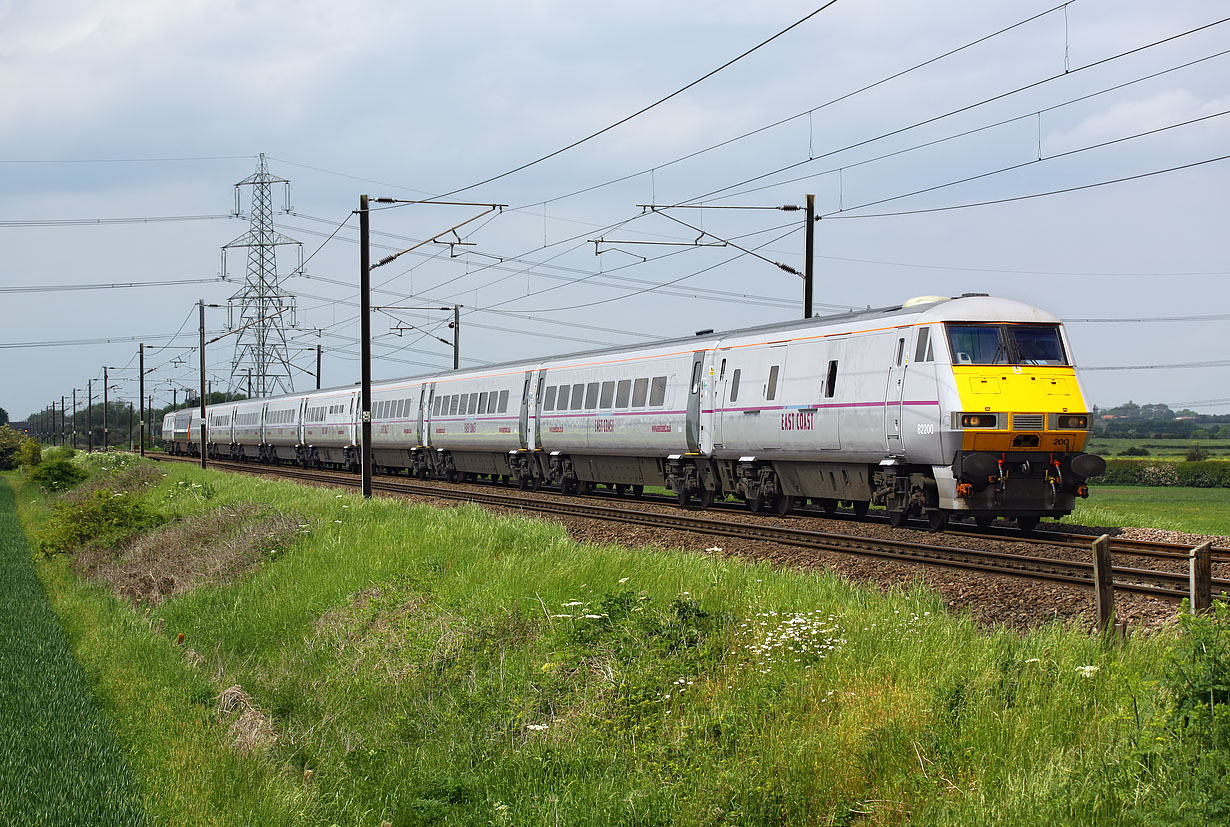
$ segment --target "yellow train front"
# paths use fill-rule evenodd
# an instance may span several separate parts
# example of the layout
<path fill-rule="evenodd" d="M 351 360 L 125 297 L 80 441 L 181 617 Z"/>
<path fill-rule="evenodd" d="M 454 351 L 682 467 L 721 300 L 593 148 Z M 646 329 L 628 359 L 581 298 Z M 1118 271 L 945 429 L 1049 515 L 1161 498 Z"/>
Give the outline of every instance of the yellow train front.
<path fill-rule="evenodd" d="M 941 334 L 949 365 L 936 358 L 935 387 L 939 400 L 938 444 L 921 432 L 928 428 L 920 418 L 912 443 L 920 450 L 906 460 L 914 473 L 903 481 L 890 464 L 878 474 L 881 495 L 896 523 L 911 514 L 925 513 L 934 527 L 941 527 L 951 515 L 971 516 L 982 525 L 999 517 L 1015 519 L 1023 530 L 1031 530 L 1040 518 L 1070 515 L 1077 497 L 1088 497 L 1087 479 L 1105 472 L 1104 459 L 1084 452 L 1093 425 L 1060 320 L 1039 309 L 1007 299 L 974 296 L 937 305 L 923 316 L 935 315 L 933 331 Z M 929 479 L 916 462 L 936 450 Z M 902 391 L 907 406 L 911 390 L 908 373 Z M 910 422 L 902 421 L 902 430 L 908 432 Z M 908 408 L 903 406 L 903 420 L 908 420 Z"/>

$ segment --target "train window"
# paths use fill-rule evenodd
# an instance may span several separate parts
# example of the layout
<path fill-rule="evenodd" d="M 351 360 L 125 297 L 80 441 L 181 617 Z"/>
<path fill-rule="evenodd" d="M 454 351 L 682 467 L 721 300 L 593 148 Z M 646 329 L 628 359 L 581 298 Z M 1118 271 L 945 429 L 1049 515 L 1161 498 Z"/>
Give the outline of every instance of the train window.
<path fill-rule="evenodd" d="M 546 389 L 543 407 L 543 411 L 550 411 L 554 410 L 555 401 L 558 388 L 555 386 L 551 386 Z"/>
<path fill-rule="evenodd" d="M 652 386 L 649 403 L 650 406 L 662 406 L 665 401 L 665 397 L 667 386 L 667 376 L 660 376 L 652 378 Z"/>
<path fill-rule="evenodd" d="M 827 375 L 825 385 L 825 397 L 830 398 L 834 397 L 838 370 L 838 360 L 831 360 L 828 364 Z"/>
<path fill-rule="evenodd" d="M 570 410 L 580 410 L 584 403 L 584 398 L 585 386 L 581 383 L 572 385 L 572 396 Z"/>
<path fill-rule="evenodd" d="M 615 407 L 621 409 L 628 407 L 631 389 L 631 380 L 625 379 L 618 382 L 616 393 Z"/>
<path fill-rule="evenodd" d="M 599 406 L 602 409 L 610 409 L 613 405 L 615 389 L 615 381 L 602 382 Z"/>
<path fill-rule="evenodd" d="M 770 369 L 766 390 L 766 400 L 774 400 L 776 396 L 780 366 L 774 365 Z"/>
<path fill-rule="evenodd" d="M 503 413 L 507 411 L 509 394 L 509 390 L 501 390 L 499 397 L 499 405 L 498 412 Z"/>
<path fill-rule="evenodd" d="M 695 394 L 700 391 L 702 364 L 701 360 L 694 362 L 690 393 Z"/>
<path fill-rule="evenodd" d="M 449 416 L 456 416 L 458 413 L 458 409 L 460 398 L 458 395 L 450 395 L 449 410 Z"/>
<path fill-rule="evenodd" d="M 585 399 L 585 409 L 592 410 L 597 407 L 599 392 L 599 382 L 588 383 L 586 388 Z"/>
<path fill-rule="evenodd" d="M 721 363 L 719 375 L 719 381 L 725 378 L 727 359 L 722 359 Z"/>
<path fill-rule="evenodd" d="M 929 338 L 929 327 L 924 327 L 919 329 L 915 358 L 916 362 L 932 361 L 928 352 Z"/>
<path fill-rule="evenodd" d="M 632 407 L 645 407 L 648 392 L 649 382 L 649 378 L 640 378 L 634 381 Z"/>
<path fill-rule="evenodd" d="M 431 414 L 433 417 L 439 415 L 440 404 L 441 398 L 436 396 L 433 400 L 431 410 Z"/>
<path fill-rule="evenodd" d="M 735 369 L 732 375 L 730 387 L 730 402 L 737 402 L 741 373 L 741 369 Z"/>
<path fill-rule="evenodd" d="M 1008 351 L 1001 334 L 1001 327 L 992 325 L 948 325 L 949 338 L 954 358 L 954 364 L 1008 364 Z"/>
<path fill-rule="evenodd" d="M 559 385 L 558 404 L 558 410 L 563 411 L 568 409 L 568 404 L 570 385 Z"/>
<path fill-rule="evenodd" d="M 478 412 L 481 414 L 487 414 L 487 405 L 489 396 L 488 392 L 480 392 L 479 399 Z"/>
<path fill-rule="evenodd" d="M 904 352 L 905 338 L 899 338 L 898 343 L 895 362 L 896 366 L 901 366 Z"/>

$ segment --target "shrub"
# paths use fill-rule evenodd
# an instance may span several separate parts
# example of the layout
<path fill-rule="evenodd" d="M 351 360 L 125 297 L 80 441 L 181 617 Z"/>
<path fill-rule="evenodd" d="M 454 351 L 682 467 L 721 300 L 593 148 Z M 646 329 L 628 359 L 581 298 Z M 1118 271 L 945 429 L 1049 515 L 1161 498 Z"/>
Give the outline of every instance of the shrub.
<path fill-rule="evenodd" d="M 1132 446 L 1118 453 L 1119 456 L 1149 456 L 1150 452 L 1145 448 L 1141 446 Z"/>
<path fill-rule="evenodd" d="M 26 438 L 21 444 L 17 453 L 17 461 L 19 465 L 25 468 L 32 468 L 38 465 L 42 462 L 42 452 L 41 445 L 34 440 Z"/>
<path fill-rule="evenodd" d="M 1208 459 L 1210 455 L 1208 450 L 1204 448 L 1197 442 L 1188 448 L 1185 455 L 1186 462 L 1200 462 Z"/>
<path fill-rule="evenodd" d="M 88 476 L 87 472 L 69 460 L 59 458 L 46 460 L 30 469 L 29 479 L 45 490 L 51 492 L 66 490 L 80 483 Z"/>
<path fill-rule="evenodd" d="M 14 470 L 18 464 L 17 455 L 23 440 L 23 436 L 7 426 L 0 426 L 0 470 Z"/>
<path fill-rule="evenodd" d="M 76 450 L 70 446 L 64 445 L 54 447 L 42 452 L 42 457 L 43 461 L 52 460 L 70 460 L 77 454 Z"/>
<path fill-rule="evenodd" d="M 117 493 L 104 487 L 85 499 L 75 502 L 65 502 L 54 506 L 48 522 L 37 538 L 37 548 L 45 553 L 63 553 L 72 551 L 89 543 L 104 547 L 113 547 L 128 538 L 166 522 L 166 518 L 148 509 L 137 495 L 130 493 Z"/>

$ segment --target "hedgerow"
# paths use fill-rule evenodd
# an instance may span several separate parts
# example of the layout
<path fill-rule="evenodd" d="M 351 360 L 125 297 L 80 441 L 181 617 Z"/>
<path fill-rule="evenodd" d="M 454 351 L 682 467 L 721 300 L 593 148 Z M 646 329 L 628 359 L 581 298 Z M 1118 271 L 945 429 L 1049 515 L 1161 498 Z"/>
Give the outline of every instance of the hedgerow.
<path fill-rule="evenodd" d="M 1106 473 L 1089 481 L 1096 485 L 1149 486 L 1176 486 L 1206 488 L 1230 488 L 1230 463 L 1221 461 L 1178 462 L 1143 461 L 1108 459 Z"/>

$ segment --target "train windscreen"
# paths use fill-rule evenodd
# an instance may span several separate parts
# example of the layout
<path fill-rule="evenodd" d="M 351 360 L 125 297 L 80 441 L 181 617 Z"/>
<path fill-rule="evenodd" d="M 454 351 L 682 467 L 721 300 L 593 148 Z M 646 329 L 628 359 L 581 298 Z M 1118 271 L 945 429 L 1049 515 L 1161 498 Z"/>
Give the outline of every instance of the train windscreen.
<path fill-rule="evenodd" d="M 947 324 L 947 330 L 953 365 L 1065 365 L 1069 364 L 1057 325 L 997 324 Z"/>

